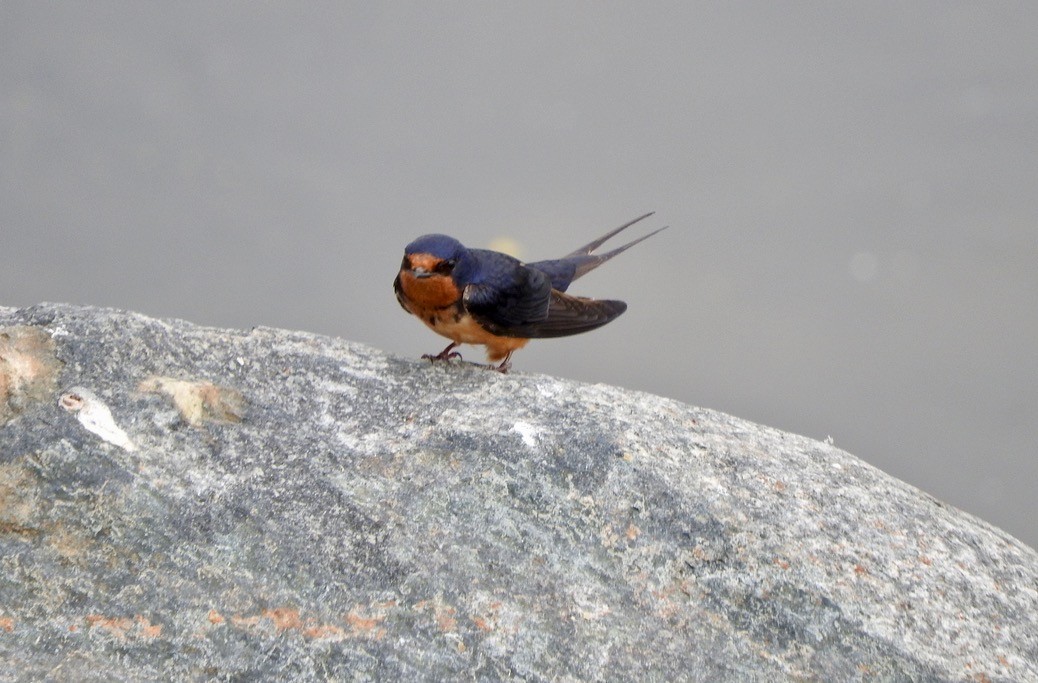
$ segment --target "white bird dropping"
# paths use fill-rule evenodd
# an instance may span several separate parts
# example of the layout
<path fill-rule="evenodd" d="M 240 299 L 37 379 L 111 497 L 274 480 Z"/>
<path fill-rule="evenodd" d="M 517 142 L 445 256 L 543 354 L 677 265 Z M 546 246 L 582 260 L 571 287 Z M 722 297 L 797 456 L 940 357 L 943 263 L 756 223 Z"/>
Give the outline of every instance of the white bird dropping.
<path fill-rule="evenodd" d="M 76 386 L 63 393 L 59 399 L 58 405 L 67 411 L 75 414 L 79 422 L 88 430 L 106 441 L 122 448 L 127 451 L 135 451 L 136 447 L 123 429 L 116 425 L 108 406 L 92 392 L 82 387 Z"/>

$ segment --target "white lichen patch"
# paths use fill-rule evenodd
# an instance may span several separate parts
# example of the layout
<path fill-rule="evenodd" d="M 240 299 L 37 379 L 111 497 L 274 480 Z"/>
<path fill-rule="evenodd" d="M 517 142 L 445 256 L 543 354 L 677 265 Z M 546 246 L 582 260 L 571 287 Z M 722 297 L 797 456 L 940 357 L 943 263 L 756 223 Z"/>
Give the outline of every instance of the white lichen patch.
<path fill-rule="evenodd" d="M 512 430 L 520 435 L 525 445 L 532 449 L 538 447 L 538 441 L 541 430 L 527 422 L 519 421 L 513 425 Z"/>
<path fill-rule="evenodd" d="M 116 424 L 109 408 L 96 394 L 82 387 L 75 386 L 63 393 L 59 399 L 58 405 L 65 410 L 76 415 L 79 422 L 89 431 L 107 442 L 120 447 L 127 451 L 135 451 L 136 447 L 130 439 L 126 432 Z"/>

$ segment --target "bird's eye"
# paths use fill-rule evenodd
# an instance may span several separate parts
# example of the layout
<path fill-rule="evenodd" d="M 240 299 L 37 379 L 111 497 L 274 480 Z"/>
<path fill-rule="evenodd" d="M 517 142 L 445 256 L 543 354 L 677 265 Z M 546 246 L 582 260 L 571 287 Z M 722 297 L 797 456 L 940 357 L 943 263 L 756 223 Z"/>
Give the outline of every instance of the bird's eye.
<path fill-rule="evenodd" d="M 443 273 L 450 273 L 454 268 L 456 264 L 456 259 L 448 259 L 443 261 L 442 261 L 435 267 L 435 271 Z"/>

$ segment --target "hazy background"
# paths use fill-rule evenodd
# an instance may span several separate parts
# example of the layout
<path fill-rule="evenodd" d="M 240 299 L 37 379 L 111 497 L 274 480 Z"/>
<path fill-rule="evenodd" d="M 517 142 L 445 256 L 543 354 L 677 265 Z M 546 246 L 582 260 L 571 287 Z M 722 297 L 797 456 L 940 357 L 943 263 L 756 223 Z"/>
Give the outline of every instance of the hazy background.
<path fill-rule="evenodd" d="M 632 229 L 632 238 L 666 223 L 672 227 L 576 284 L 576 294 L 626 299 L 631 308 L 620 320 L 590 335 L 534 343 L 514 357 L 514 368 L 647 390 L 835 443 L 865 460 L 1038 545 L 1038 462 L 1038 3 L 919 2 L 905 3 L 355 3 L 263 3 L 5 2 L 0 3 L 0 305 L 23 306 L 46 300 L 110 306 L 226 327 L 279 326 L 342 336 L 414 358 L 446 344 L 398 308 L 390 289 L 405 243 L 425 232 L 448 232 L 473 247 L 510 237 L 528 260 L 560 255 L 647 210 L 658 215 Z"/>

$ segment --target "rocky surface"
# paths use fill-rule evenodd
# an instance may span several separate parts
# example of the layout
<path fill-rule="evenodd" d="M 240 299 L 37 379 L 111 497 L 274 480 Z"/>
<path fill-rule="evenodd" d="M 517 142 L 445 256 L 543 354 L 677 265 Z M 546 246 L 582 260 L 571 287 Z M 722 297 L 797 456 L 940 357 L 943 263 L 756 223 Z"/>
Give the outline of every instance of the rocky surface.
<path fill-rule="evenodd" d="M 1038 680 L 1038 554 L 1010 536 L 863 463 L 833 446 L 643 393 L 520 373 L 504 375 L 461 364 L 398 358 L 343 340 L 273 329 L 219 330 L 104 309 L 43 305 L 21 310 L 0 308 L 0 680 L 500 679 L 559 680 Z"/>

